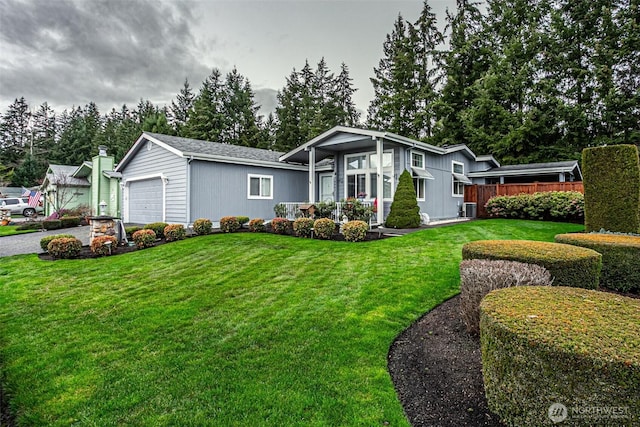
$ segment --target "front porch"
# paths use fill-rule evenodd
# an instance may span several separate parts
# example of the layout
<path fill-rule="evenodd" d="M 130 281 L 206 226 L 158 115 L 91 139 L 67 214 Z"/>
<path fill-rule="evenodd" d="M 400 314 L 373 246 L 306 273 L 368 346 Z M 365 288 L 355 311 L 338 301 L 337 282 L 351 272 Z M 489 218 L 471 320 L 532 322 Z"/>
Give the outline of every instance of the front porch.
<path fill-rule="evenodd" d="M 292 220 L 308 215 L 301 207 L 305 207 L 311 204 L 308 202 L 283 202 L 278 204 L 282 206 L 281 211 L 277 213 L 280 216 Z M 330 205 L 334 207 L 328 212 L 323 212 L 321 217 L 326 217 L 337 222 L 342 222 L 345 215 L 345 208 L 350 202 L 335 202 L 325 203 L 321 202 L 317 205 Z M 373 212 L 369 219 L 369 226 L 380 225 L 383 221 L 378 221 L 376 209 L 374 202 L 362 200 L 363 201 L 359 201 L 362 207 L 372 210 Z M 318 217 L 317 212 L 315 217 Z"/>

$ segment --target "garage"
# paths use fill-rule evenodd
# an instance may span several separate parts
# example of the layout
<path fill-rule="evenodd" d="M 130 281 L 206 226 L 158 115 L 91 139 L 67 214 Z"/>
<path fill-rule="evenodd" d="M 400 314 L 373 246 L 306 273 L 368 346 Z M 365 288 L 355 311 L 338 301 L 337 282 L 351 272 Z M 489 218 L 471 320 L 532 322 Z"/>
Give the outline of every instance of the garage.
<path fill-rule="evenodd" d="M 148 179 L 137 181 L 130 181 L 128 184 L 129 189 L 128 194 L 128 222 L 145 224 L 150 223 L 163 221 L 163 186 L 161 178 Z"/>

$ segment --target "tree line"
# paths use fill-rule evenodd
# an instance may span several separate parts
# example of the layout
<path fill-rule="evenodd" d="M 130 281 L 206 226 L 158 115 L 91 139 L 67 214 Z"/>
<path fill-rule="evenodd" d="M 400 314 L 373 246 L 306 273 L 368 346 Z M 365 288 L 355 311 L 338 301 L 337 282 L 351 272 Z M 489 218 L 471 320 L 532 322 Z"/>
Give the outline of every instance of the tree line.
<path fill-rule="evenodd" d="M 225 75 L 215 68 L 195 93 L 187 79 L 171 104 L 160 107 L 142 99 L 133 110 L 126 106 L 102 116 L 94 102 L 57 114 L 45 102 L 33 112 L 24 98 L 17 99 L 0 118 L 0 182 L 28 186 L 41 179 L 48 163 L 77 164 L 92 157 L 98 145 L 106 145 L 118 162 L 143 131 L 283 151 L 297 147 L 335 125 L 360 126 L 392 132 L 440 146 L 465 143 L 477 154 L 491 154 L 506 164 L 579 159 L 581 150 L 587 146 L 624 143 L 640 144 L 640 8 L 638 0 L 491 0 L 481 3 L 468 0 L 457 0 L 456 9 L 446 13 L 444 32 L 426 0 L 416 21 L 408 21 L 399 14 L 383 44 L 383 56 L 373 71 L 374 97 L 363 120 L 352 99 L 355 90 L 347 65 L 343 63 L 337 75 L 328 68 L 323 57 L 314 68 L 307 61 L 299 71 L 294 68 L 277 96 L 277 109 L 266 117 L 260 116 L 250 81 L 235 69 Z"/>

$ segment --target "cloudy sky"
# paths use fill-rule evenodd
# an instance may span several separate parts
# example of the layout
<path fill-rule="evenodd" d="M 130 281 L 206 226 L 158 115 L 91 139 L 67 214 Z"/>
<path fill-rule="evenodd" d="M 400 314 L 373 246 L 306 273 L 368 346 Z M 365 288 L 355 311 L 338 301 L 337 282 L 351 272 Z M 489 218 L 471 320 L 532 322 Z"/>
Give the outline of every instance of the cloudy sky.
<path fill-rule="evenodd" d="M 4 113 L 15 98 L 24 96 L 33 109 L 46 100 L 57 111 L 95 101 L 103 114 L 125 103 L 133 108 L 141 97 L 160 105 L 170 104 L 187 77 L 196 94 L 205 77 L 217 66 L 224 74 L 235 67 L 251 81 L 258 102 L 266 112 L 275 108 L 275 96 L 294 67 L 299 71 L 307 58 L 313 67 L 323 56 L 332 71 L 338 73 L 341 62 L 346 62 L 357 89 L 354 101 L 365 112 L 373 93 L 369 80 L 382 55 L 382 44 L 399 12 L 406 20 L 415 21 L 422 8 L 422 0 L 212 0 L 190 1 L 126 0 L 0 0 L 0 113 Z M 455 8 L 455 0 L 428 0 L 443 26 L 446 7 Z"/>

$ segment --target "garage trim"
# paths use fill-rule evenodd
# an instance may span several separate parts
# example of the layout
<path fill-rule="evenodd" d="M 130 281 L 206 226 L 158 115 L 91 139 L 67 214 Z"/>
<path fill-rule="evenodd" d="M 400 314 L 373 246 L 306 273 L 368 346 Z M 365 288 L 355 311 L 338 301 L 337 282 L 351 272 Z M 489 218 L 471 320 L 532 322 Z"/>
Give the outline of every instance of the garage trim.
<path fill-rule="evenodd" d="M 124 181 L 124 198 L 123 202 L 124 218 L 124 222 L 130 222 L 129 211 L 129 199 L 130 195 L 129 192 L 130 188 L 129 184 L 132 182 L 147 180 L 156 179 L 160 178 L 162 183 L 162 222 L 166 222 L 166 187 L 169 181 L 168 177 L 163 173 L 153 174 L 140 176 L 136 177 L 128 178 Z"/>

